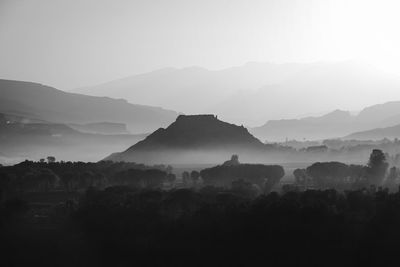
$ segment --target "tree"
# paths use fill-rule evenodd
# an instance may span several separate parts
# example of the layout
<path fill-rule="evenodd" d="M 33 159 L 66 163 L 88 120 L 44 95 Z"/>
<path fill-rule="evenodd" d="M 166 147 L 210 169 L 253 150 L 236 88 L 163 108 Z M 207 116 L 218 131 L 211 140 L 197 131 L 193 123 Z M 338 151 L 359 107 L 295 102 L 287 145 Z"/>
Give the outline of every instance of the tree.
<path fill-rule="evenodd" d="M 293 173 L 294 177 L 295 177 L 295 181 L 297 185 L 305 187 L 306 190 L 307 188 L 308 176 L 305 169 L 295 169 Z"/>
<path fill-rule="evenodd" d="M 190 174 L 191 179 L 194 185 L 196 185 L 197 184 L 200 177 L 200 173 L 197 171 L 193 170 Z"/>
<path fill-rule="evenodd" d="M 368 187 L 369 186 L 367 176 L 367 171 L 368 167 L 363 165 L 355 165 L 353 164 L 349 166 L 349 173 L 348 173 L 350 180 L 352 184 L 352 188 L 357 190 Z"/>
<path fill-rule="evenodd" d="M 145 188 L 152 189 L 161 188 L 167 176 L 167 173 L 161 170 L 155 169 L 148 169 L 150 170 L 145 170 L 142 179 Z"/>
<path fill-rule="evenodd" d="M 377 149 L 374 149 L 371 154 L 369 159 L 368 166 L 368 173 L 369 183 L 372 184 L 378 185 L 382 184 L 384 178 L 388 168 L 388 165 L 385 154 L 381 150 Z"/>
<path fill-rule="evenodd" d="M 54 163 L 55 161 L 56 160 L 54 156 L 48 156 L 47 159 L 48 163 Z"/>
<path fill-rule="evenodd" d="M 391 169 L 390 167 L 389 173 L 386 179 L 385 185 L 389 188 L 394 188 L 396 183 L 396 181 L 398 177 L 398 169 L 396 167 L 392 167 Z"/>
<path fill-rule="evenodd" d="M 257 189 L 249 182 L 244 181 L 243 179 L 240 179 L 232 182 L 231 190 L 232 192 L 244 197 L 251 198 L 253 198 L 257 196 Z"/>
<path fill-rule="evenodd" d="M 317 187 L 322 188 L 336 188 L 344 185 L 349 174 L 349 169 L 347 165 L 343 163 L 339 162 L 318 162 L 313 164 L 306 169 L 307 174 L 313 178 L 313 182 Z"/>
<path fill-rule="evenodd" d="M 189 172 L 185 171 L 182 173 L 182 180 L 185 185 L 187 185 L 189 182 L 190 176 Z"/>
<path fill-rule="evenodd" d="M 172 173 L 173 169 L 174 168 L 170 165 L 169 164 L 166 168 L 166 170 L 167 174 L 168 174 Z"/>
<path fill-rule="evenodd" d="M 265 193 L 268 193 L 272 188 L 284 175 L 284 170 L 280 165 L 247 164 L 242 164 L 238 165 L 230 166 L 222 165 L 202 170 L 200 173 L 203 180 L 205 184 L 226 187 L 230 187 L 233 181 L 240 179 L 242 179 L 253 184 L 257 184 L 261 188 L 263 188 Z"/>
<path fill-rule="evenodd" d="M 112 179 L 113 185 L 126 185 L 137 188 L 146 188 L 153 189 L 162 187 L 163 182 L 167 177 L 167 173 L 161 170 L 157 169 L 149 169 L 145 170 L 135 169 L 129 169 L 116 173 Z"/>
<path fill-rule="evenodd" d="M 176 175 L 172 173 L 168 173 L 167 176 L 167 181 L 172 184 L 176 179 Z"/>

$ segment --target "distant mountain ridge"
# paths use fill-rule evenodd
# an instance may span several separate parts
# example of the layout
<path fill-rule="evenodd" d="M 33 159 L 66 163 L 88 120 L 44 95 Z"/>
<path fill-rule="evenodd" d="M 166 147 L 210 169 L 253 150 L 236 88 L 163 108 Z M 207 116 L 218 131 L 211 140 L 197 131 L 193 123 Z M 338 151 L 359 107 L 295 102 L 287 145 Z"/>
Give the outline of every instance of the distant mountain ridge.
<path fill-rule="evenodd" d="M 142 104 L 159 106 L 175 110 L 179 112 L 195 114 L 196 113 L 206 113 L 206 111 L 214 109 L 222 101 L 237 91 L 252 89 L 256 89 L 266 84 L 277 83 L 285 79 L 294 73 L 307 67 L 296 63 L 278 64 L 253 62 L 240 66 L 214 71 L 199 67 L 174 68 L 170 67 L 111 81 L 106 83 L 89 87 L 79 88 L 71 91 L 85 94 L 99 96 L 108 96 L 122 98 Z M 267 73 L 271 75 L 264 75 Z"/>
<path fill-rule="evenodd" d="M 0 164 L 7 162 L 15 163 L 27 159 L 37 159 L 51 155 L 60 160 L 74 160 L 97 161 L 114 151 L 123 149 L 140 140 L 146 135 L 143 135 L 171 122 L 178 116 L 176 112 L 154 107 L 131 104 L 124 100 L 105 97 L 96 97 L 64 92 L 51 87 L 36 83 L 6 80 L 0 80 L 0 147 L 3 154 Z M 129 134 L 127 126 L 130 132 L 140 134 Z"/>
<path fill-rule="evenodd" d="M 34 119 L 38 119 L 54 123 L 61 123 L 65 124 L 74 123 L 80 124 L 104 122 L 118 123 L 122 123 L 126 124 L 131 132 L 136 133 L 142 133 L 151 131 L 163 125 L 167 125 L 175 119 L 178 114 L 176 112 L 156 107 L 132 104 L 128 103 L 126 100 L 103 97 L 96 97 L 64 92 L 51 87 L 35 83 L 9 80 L 0 80 L 0 112 L 8 114 L 18 115 Z"/>
<path fill-rule="evenodd" d="M 92 95 L 124 98 L 136 103 L 159 106 L 188 114 L 201 114 L 210 113 L 215 114 L 225 121 L 254 127 L 262 124 L 269 120 L 280 118 L 297 118 L 299 114 L 311 114 L 326 110 L 345 109 L 358 110 L 365 106 L 391 101 L 390 95 L 400 87 L 400 79 L 396 76 L 387 74 L 365 63 L 354 61 L 337 62 L 291 63 L 280 64 L 255 62 L 215 71 L 198 67 L 178 68 L 168 68 L 128 77 L 103 84 L 74 90 L 76 92 Z M 353 101 L 356 95 L 358 101 Z"/>
<path fill-rule="evenodd" d="M 352 127 L 354 117 L 347 111 L 336 110 L 320 117 L 306 117 L 301 119 L 271 120 L 259 127 L 251 128 L 250 132 L 262 140 L 267 141 L 283 141 L 286 139 L 303 139 L 312 140 L 337 137 L 343 135 L 343 132 L 349 131 L 348 128 Z"/>
<path fill-rule="evenodd" d="M 355 132 L 365 131 L 380 127 L 390 127 L 400 123 L 400 101 L 393 101 L 364 108 L 358 115 L 352 115 L 347 111 L 336 110 L 320 117 L 308 117 L 300 119 L 282 120 L 272 120 L 259 127 L 251 128 L 250 132 L 262 140 L 273 141 L 283 141 L 286 139 L 297 139 L 316 140 L 333 138 L 337 138 L 348 135 Z M 388 131 L 388 138 L 394 136 L 394 132 L 390 135 Z M 383 132 L 375 136 L 382 136 Z"/>

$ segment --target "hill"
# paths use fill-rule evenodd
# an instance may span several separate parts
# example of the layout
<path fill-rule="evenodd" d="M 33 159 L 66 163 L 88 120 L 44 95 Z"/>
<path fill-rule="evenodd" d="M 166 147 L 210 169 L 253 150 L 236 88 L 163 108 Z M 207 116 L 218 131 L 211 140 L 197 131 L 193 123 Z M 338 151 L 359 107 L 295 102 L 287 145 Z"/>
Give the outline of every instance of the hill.
<path fill-rule="evenodd" d="M 114 99 L 107 97 L 97 97 L 65 92 L 51 87 L 35 83 L 18 81 L 4 80 L 0 80 L 0 112 L 12 115 L 16 115 L 38 120 L 41 120 L 53 123 L 70 124 L 80 124 L 104 122 L 123 123 L 127 125 L 129 131 L 137 133 L 149 132 L 161 126 L 170 124 L 177 116 L 176 112 L 156 107 L 147 106 L 132 104 L 122 99 Z"/>
<path fill-rule="evenodd" d="M 249 133 L 247 129 L 242 126 L 233 125 L 219 120 L 213 115 L 180 115 L 175 122 L 170 125 L 166 128 L 160 128 L 148 136 L 143 140 L 132 146 L 123 152 L 110 155 L 106 160 L 121 161 L 134 161 L 142 163 L 193 163 L 208 162 L 206 163 L 219 162 L 232 154 L 241 153 L 246 154 L 256 152 L 260 152 L 265 149 L 265 145 Z"/>
<path fill-rule="evenodd" d="M 385 138 L 391 139 L 400 138 L 400 124 L 391 127 L 379 128 L 374 129 L 366 131 L 356 132 L 346 136 L 342 139 L 366 140 L 381 140 Z"/>

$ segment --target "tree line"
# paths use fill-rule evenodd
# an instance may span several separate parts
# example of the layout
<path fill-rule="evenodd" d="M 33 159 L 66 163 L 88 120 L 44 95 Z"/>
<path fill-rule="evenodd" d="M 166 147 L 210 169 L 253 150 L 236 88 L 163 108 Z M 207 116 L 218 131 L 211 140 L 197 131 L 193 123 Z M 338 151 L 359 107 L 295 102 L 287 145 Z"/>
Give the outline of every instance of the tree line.
<path fill-rule="evenodd" d="M 377 187 L 381 186 L 393 190 L 397 190 L 396 186 L 399 182 L 399 172 L 397 166 L 392 166 L 389 171 L 388 155 L 387 155 L 378 149 L 374 149 L 370 155 L 367 165 L 358 165 L 352 164 L 348 165 L 340 162 L 318 162 L 313 164 L 305 169 L 296 169 L 293 173 L 295 180 L 295 187 L 302 188 L 303 190 L 308 188 L 321 189 L 327 189 L 332 188 L 340 190 L 358 190 L 363 188 L 367 188 L 371 186 Z"/>

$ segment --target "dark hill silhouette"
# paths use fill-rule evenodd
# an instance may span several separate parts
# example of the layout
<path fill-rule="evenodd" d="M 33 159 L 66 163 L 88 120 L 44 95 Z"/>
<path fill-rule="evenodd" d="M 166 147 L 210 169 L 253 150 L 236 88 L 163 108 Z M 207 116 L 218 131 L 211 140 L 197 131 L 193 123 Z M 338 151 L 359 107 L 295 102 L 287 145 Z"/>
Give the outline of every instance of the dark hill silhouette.
<path fill-rule="evenodd" d="M 102 122 L 125 123 L 130 131 L 136 133 L 140 133 L 152 131 L 163 125 L 167 125 L 173 121 L 177 115 L 175 112 L 156 107 L 131 104 L 122 99 L 114 99 L 106 97 L 96 97 L 64 92 L 51 87 L 36 83 L 7 80 L 0 80 L 0 112 L 8 114 L 29 117 L 33 119 L 38 119 L 53 123 L 60 123 L 64 124 L 75 123 L 81 124 Z"/>
<path fill-rule="evenodd" d="M 241 152 L 255 152 L 264 150 L 266 145 L 250 134 L 246 128 L 218 120 L 214 115 L 180 115 L 175 122 L 166 128 L 160 128 L 148 136 L 144 140 L 139 142 L 123 152 L 113 154 L 107 158 L 107 160 L 122 161 L 135 161 L 143 163 L 173 163 L 186 162 L 190 157 L 193 163 L 199 160 L 211 163 L 214 159 L 223 157 L 224 160 L 230 154 Z M 192 155 L 200 155 L 193 158 Z"/>

